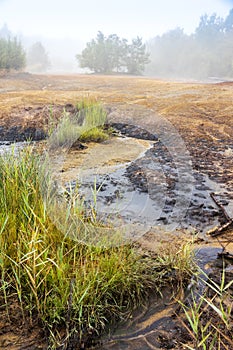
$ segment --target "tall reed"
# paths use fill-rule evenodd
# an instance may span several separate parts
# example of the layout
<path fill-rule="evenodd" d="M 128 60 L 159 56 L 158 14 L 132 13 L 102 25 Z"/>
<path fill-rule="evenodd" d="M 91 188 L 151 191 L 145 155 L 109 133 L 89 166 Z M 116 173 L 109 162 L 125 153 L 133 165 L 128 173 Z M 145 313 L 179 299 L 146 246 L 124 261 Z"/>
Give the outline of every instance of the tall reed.
<path fill-rule="evenodd" d="M 224 264 L 220 274 L 219 282 L 217 282 L 213 275 L 210 278 L 204 271 L 200 271 L 200 274 L 198 278 L 199 282 L 205 286 L 205 292 L 201 295 L 198 294 L 198 289 L 192 291 L 189 299 L 189 303 L 185 304 L 181 303 L 185 316 L 184 320 L 180 317 L 181 321 L 191 338 L 190 344 L 183 344 L 186 349 L 195 350 L 226 350 L 233 349 L 233 324 L 232 320 L 233 314 L 233 297 L 232 293 L 233 279 L 227 281 L 225 268 Z"/>

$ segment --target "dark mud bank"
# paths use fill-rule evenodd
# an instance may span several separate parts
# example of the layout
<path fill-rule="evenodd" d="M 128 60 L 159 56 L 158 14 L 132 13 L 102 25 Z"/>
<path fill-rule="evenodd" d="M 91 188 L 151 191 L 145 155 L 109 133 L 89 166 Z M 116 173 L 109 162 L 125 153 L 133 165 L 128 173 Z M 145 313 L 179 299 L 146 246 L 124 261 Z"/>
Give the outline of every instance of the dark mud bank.
<path fill-rule="evenodd" d="M 4 127 L 0 127 L 0 140 L 2 141 L 17 142 L 21 142 L 30 140 L 35 141 L 39 141 L 43 140 L 47 137 L 47 133 L 42 129 L 34 127 L 31 127 L 23 128 L 20 126 L 13 126 L 9 128 Z"/>
<path fill-rule="evenodd" d="M 71 104 L 61 105 L 49 105 L 40 105 L 33 107 L 29 106 L 25 107 L 14 107 L 9 113 L 7 117 L 3 115 L 0 122 L 0 141 L 18 142 L 29 141 L 27 140 L 36 141 L 40 141 L 46 139 L 48 136 L 48 130 L 56 125 L 61 117 L 65 111 L 72 116 L 76 115 L 78 111 L 76 107 Z"/>

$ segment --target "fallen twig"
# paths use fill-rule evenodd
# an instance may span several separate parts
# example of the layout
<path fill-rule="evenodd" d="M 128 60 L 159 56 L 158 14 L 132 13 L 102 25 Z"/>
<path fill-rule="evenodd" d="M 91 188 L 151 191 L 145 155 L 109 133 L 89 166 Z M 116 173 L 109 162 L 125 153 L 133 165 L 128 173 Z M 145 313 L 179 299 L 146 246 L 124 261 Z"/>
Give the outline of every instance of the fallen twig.
<path fill-rule="evenodd" d="M 227 221 L 228 222 L 233 220 L 228 214 L 225 209 L 224 206 L 219 203 L 215 197 L 215 195 L 212 191 L 210 194 L 210 196 L 214 202 L 221 210 Z"/>
<path fill-rule="evenodd" d="M 231 218 L 231 220 L 223 225 L 219 226 L 216 227 L 208 231 L 207 234 L 213 236 L 211 237 L 215 237 L 220 235 L 224 232 L 229 228 L 232 226 L 233 228 L 233 221 Z"/>
<path fill-rule="evenodd" d="M 212 236 L 213 237 L 219 236 L 220 235 L 232 226 L 233 228 L 233 218 L 230 217 L 223 206 L 223 205 L 220 204 L 215 197 L 215 195 L 212 191 L 212 193 L 210 193 L 210 196 L 214 202 L 221 210 L 227 222 L 224 224 L 220 226 L 218 226 L 208 231 L 207 234 Z"/>
<path fill-rule="evenodd" d="M 229 260 L 233 262 L 233 254 L 232 254 L 228 252 L 221 252 L 223 253 L 218 253 L 218 258 L 223 258 Z"/>

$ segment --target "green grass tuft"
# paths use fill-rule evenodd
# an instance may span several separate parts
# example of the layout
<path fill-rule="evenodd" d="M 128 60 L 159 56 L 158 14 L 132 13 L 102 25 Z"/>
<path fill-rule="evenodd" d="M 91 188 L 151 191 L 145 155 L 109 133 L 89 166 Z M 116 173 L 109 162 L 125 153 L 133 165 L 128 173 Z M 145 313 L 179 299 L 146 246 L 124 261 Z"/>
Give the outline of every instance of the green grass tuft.
<path fill-rule="evenodd" d="M 106 141 L 109 137 L 109 135 L 103 130 L 100 128 L 94 127 L 91 129 L 86 130 L 88 131 L 83 131 L 78 139 L 82 142 L 101 142 Z"/>
<path fill-rule="evenodd" d="M 49 133 L 49 141 L 50 148 L 63 147 L 70 148 L 76 141 L 87 142 L 93 141 L 94 142 L 101 142 L 107 140 L 109 136 L 108 132 L 104 131 L 103 127 L 106 122 L 107 115 L 104 109 L 101 104 L 94 100 L 90 99 L 82 99 L 77 105 L 78 112 L 76 116 L 72 116 L 64 110 L 64 112 L 59 124 L 58 124 L 56 128 L 54 127 L 55 123 L 50 122 L 50 126 L 52 125 L 53 127 L 53 133 L 51 127 L 50 128 Z"/>

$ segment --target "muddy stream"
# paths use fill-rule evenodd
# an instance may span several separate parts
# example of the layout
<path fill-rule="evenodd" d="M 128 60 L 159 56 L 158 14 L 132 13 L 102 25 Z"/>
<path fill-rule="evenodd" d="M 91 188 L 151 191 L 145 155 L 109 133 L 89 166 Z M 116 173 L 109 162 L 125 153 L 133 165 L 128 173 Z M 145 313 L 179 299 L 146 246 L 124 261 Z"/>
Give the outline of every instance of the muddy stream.
<path fill-rule="evenodd" d="M 219 208 L 209 194 L 214 193 L 223 206 L 230 217 L 233 211 L 232 192 L 223 185 L 212 180 L 207 175 L 191 169 L 190 173 L 185 173 L 186 168 L 181 164 L 175 164 L 172 158 L 165 148 L 161 141 L 143 140 L 122 135 L 113 138 L 101 144 L 90 144 L 85 150 L 70 150 L 55 159 L 56 177 L 63 188 L 70 191 L 77 186 L 87 206 L 95 206 L 100 218 L 119 218 L 119 225 L 132 223 L 134 229 L 130 238 L 138 238 L 153 228 L 162 228 L 165 233 L 182 229 L 192 234 L 199 233 L 203 239 L 207 239 L 206 232 L 220 223 L 222 214 Z"/>
<path fill-rule="evenodd" d="M 77 185 L 87 207 L 95 207 L 101 220 L 110 219 L 115 225 L 124 230 L 125 240 L 139 240 L 146 249 L 157 251 L 161 237 L 171 243 L 175 236 L 198 237 L 203 243 L 198 247 L 196 254 L 200 267 L 209 273 L 215 266 L 216 259 L 222 248 L 211 243 L 210 237 L 206 235 L 207 231 L 224 221 L 221 211 L 209 194 L 215 193 L 217 199 L 224 207 L 230 217 L 233 212 L 232 192 L 223 185 L 210 179 L 208 175 L 193 169 L 189 156 L 186 151 L 178 156 L 175 150 L 171 151 L 159 138 L 148 135 L 142 138 L 120 133 L 102 144 L 92 145 L 83 150 L 71 150 L 55 161 L 56 174 L 59 181 L 66 190 L 72 191 Z M 171 302 L 171 291 L 165 290 L 162 298 L 153 298 L 145 303 L 145 307 L 139 310 L 129 320 L 122 320 L 122 324 L 105 336 L 98 349 L 128 350 L 171 349 L 176 347 L 175 339 L 181 331 L 176 319 L 172 316 L 177 306 Z M 198 285 L 199 290 L 204 286 Z"/>

